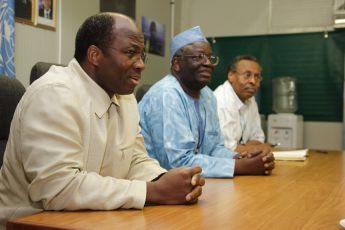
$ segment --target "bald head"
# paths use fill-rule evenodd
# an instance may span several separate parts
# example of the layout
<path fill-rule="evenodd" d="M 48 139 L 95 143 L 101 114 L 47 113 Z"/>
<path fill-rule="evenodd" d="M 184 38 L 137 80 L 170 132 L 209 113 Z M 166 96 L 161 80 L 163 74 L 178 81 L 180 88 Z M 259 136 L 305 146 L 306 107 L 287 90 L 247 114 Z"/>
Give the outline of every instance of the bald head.
<path fill-rule="evenodd" d="M 115 30 L 126 29 L 132 30 L 138 32 L 138 29 L 136 24 L 132 19 L 125 15 L 117 13 L 106 13 L 113 17 L 114 21 L 114 28 Z"/>
<path fill-rule="evenodd" d="M 84 23 L 80 27 L 76 36 L 75 45 L 75 52 L 74 56 L 80 64 L 85 60 L 88 48 L 92 45 L 96 46 L 103 51 L 104 51 L 106 47 L 109 47 L 116 38 L 117 33 L 138 33 L 138 29 L 134 21 L 128 17 L 124 15 L 116 13 L 99 13 L 101 14 L 94 15 L 86 19 Z"/>

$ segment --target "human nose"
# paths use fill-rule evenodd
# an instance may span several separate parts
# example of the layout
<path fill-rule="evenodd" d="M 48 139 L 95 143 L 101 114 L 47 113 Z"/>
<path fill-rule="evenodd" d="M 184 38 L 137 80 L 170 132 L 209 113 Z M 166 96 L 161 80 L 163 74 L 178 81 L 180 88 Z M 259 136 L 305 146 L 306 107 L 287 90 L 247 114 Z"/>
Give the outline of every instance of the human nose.
<path fill-rule="evenodd" d="M 142 72 L 145 68 L 145 62 L 141 57 L 140 55 L 135 61 L 134 59 L 134 64 L 136 69 L 140 69 Z"/>
<path fill-rule="evenodd" d="M 254 74 L 252 74 L 249 78 L 249 82 L 253 84 L 256 84 L 257 81 Z"/>
<path fill-rule="evenodd" d="M 205 55 L 202 55 L 203 63 L 206 64 L 210 63 L 211 65 L 211 62 L 209 58 Z"/>

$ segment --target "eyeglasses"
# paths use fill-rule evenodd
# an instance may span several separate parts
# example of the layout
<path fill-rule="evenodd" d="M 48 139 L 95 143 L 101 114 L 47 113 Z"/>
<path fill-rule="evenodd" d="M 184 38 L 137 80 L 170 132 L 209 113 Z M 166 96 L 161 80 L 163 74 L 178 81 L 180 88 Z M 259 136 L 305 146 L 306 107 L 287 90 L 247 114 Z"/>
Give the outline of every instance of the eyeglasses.
<path fill-rule="evenodd" d="M 113 49 L 119 51 L 120 51 L 126 54 L 126 55 L 132 62 L 136 62 L 140 59 L 145 63 L 147 62 L 148 58 L 145 52 L 138 52 L 134 50 L 130 49 L 125 51 L 122 51 L 114 47 L 105 47 L 108 48 Z"/>
<path fill-rule="evenodd" d="M 246 71 L 242 73 L 240 73 L 236 71 L 234 72 L 236 72 L 241 76 L 242 76 L 243 79 L 247 81 L 253 78 L 255 78 L 253 79 L 257 82 L 261 82 L 263 79 L 261 75 L 260 74 L 256 74 L 249 71 Z"/>
<path fill-rule="evenodd" d="M 196 55 L 181 55 L 177 57 L 188 57 L 192 58 L 193 61 L 199 63 L 206 64 L 208 60 L 212 65 L 216 66 L 219 62 L 219 57 L 217 56 L 211 55 L 207 55 L 203 53 Z"/>

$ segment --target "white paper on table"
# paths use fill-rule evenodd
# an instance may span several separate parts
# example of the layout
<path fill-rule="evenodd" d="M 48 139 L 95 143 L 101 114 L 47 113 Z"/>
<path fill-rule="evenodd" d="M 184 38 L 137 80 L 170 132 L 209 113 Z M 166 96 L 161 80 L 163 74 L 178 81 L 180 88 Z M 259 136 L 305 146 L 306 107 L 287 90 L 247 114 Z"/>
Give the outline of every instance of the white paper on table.
<path fill-rule="evenodd" d="M 298 161 L 302 161 L 306 160 L 307 155 L 308 151 L 308 149 L 304 149 L 302 150 L 298 150 L 280 151 L 273 151 L 273 154 L 275 158 L 275 160 L 287 160 Z"/>

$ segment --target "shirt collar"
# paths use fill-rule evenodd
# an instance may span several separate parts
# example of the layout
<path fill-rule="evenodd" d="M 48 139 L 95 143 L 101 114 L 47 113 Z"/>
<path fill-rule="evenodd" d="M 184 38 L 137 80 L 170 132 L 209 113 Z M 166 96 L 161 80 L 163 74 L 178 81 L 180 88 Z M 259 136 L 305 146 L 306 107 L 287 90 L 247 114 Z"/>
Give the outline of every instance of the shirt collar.
<path fill-rule="evenodd" d="M 246 107 L 246 105 L 249 100 L 248 100 L 244 103 L 243 103 L 234 90 L 232 86 L 228 80 L 224 83 L 226 90 L 229 90 L 231 97 L 235 98 L 234 99 L 234 103 L 237 110 L 239 110 Z"/>
<path fill-rule="evenodd" d="M 109 96 L 104 90 L 103 88 L 102 88 L 94 81 L 92 79 L 82 68 L 78 62 L 74 57 L 69 63 L 69 67 L 74 71 L 80 76 L 83 83 L 87 88 L 87 89 L 90 93 L 90 95 L 94 95 L 91 98 L 94 110 L 95 110 L 96 115 L 100 118 L 105 114 L 113 102 L 116 106 L 119 106 L 118 97 L 119 96 L 115 95 L 111 98 Z"/>

